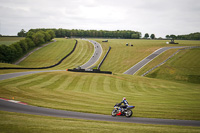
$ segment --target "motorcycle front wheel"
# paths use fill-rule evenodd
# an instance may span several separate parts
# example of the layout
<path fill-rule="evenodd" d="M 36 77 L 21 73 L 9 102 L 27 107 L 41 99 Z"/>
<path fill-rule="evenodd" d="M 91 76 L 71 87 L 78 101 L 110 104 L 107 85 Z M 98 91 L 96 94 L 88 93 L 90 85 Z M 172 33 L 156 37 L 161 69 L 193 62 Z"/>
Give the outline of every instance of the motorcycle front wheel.
<path fill-rule="evenodd" d="M 117 113 L 116 109 L 115 111 L 114 109 L 111 114 L 114 118 L 115 117 Z"/>
<path fill-rule="evenodd" d="M 133 112 L 131 111 L 133 110 L 127 110 L 125 114 L 126 114 L 126 117 L 131 117 Z"/>

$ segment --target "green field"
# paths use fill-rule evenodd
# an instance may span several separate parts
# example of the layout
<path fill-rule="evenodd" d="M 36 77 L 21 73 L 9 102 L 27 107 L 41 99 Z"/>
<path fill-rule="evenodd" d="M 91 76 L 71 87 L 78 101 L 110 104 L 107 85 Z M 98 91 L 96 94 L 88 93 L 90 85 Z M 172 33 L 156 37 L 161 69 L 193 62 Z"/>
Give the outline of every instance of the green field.
<path fill-rule="evenodd" d="M 9 45 L 20 40 L 24 39 L 24 37 L 0 37 L 0 46 L 2 44 Z"/>
<path fill-rule="evenodd" d="M 61 71 L 63 72 L 53 72 L 33 74 L 6 80 L 0 82 L 0 93 L 2 97 L 11 99 L 13 96 L 17 100 L 25 102 L 32 105 L 40 106 L 59 109 L 76 111 L 111 115 L 110 114 L 112 108 L 116 102 L 120 102 L 124 96 L 126 96 L 130 104 L 136 106 L 133 116 L 138 117 L 164 118 L 173 119 L 183 119 L 200 120 L 200 116 L 199 112 L 200 108 L 200 100 L 199 93 L 200 86 L 195 84 L 183 84 L 156 79 L 146 78 L 128 75 L 109 75 L 97 74 L 77 73 Z"/>
<path fill-rule="evenodd" d="M 9 132 L 32 133 L 50 133 L 48 132 L 55 133 L 86 133 L 90 132 L 91 133 L 105 133 L 110 132 L 108 133 L 116 132 L 121 133 L 128 132 L 133 133 L 131 132 L 138 133 L 156 133 L 154 132 L 163 133 L 194 133 L 198 133 L 200 129 L 199 127 L 173 126 L 158 125 L 142 124 L 123 123 L 115 122 L 109 122 L 97 121 L 83 120 L 73 119 L 61 118 L 42 116 L 13 113 L 0 111 L 0 118 L 1 116 L 0 126 L 1 132 L 5 133 Z"/>
<path fill-rule="evenodd" d="M 64 71 L 60 72 L 48 72 L 28 75 L 6 80 L 0 81 L 0 97 L 11 99 L 13 97 L 17 100 L 33 105 L 64 110 L 76 111 L 110 115 L 113 108 L 114 104 L 121 101 L 125 95 L 130 105 L 135 105 L 136 107 L 133 111 L 133 117 L 163 118 L 168 119 L 200 120 L 200 88 L 198 80 L 199 74 L 199 61 L 200 53 L 198 49 L 185 50 L 176 55 L 165 64 L 151 73 L 146 77 L 137 76 L 163 61 L 177 50 L 169 50 L 158 57 L 142 69 L 135 75 L 127 75 L 121 74 L 126 70 L 159 48 L 169 46 L 177 46 L 175 45 L 165 45 L 166 40 L 139 40 L 117 39 L 109 39 L 109 43 L 102 43 L 102 39 L 94 39 L 102 44 L 104 52 L 102 58 L 110 45 L 112 48 L 101 69 L 101 70 L 112 71 L 113 75 L 82 73 L 76 73 Z M 6 122 L 0 121 L 0 127 L 6 127 L 13 124 L 13 131 L 20 131 L 19 127 L 26 125 L 22 131 L 30 130 L 31 127 L 37 127 L 32 130 L 36 132 L 39 130 L 54 131 L 58 128 L 58 132 L 65 132 L 65 130 L 73 132 L 78 132 L 82 129 L 83 132 L 87 132 L 87 130 L 93 130 L 100 132 L 118 131 L 122 127 L 126 127 L 125 131 L 131 132 L 133 130 L 136 132 L 199 132 L 199 128 L 195 128 L 176 126 L 146 125 L 140 124 L 133 124 L 106 122 L 79 120 L 67 119 L 28 115 L 1 112 L 0 114 Z M 56 43 L 51 44 L 32 54 L 19 65 L 28 67 L 50 65 L 54 64 L 73 48 L 75 40 L 57 39 Z M 72 55 L 71 55 L 58 66 L 50 69 L 61 69 L 72 68 L 83 64 L 89 60 L 93 53 L 94 49 L 92 44 L 83 40 L 78 40 L 78 44 L 76 49 Z M 200 46 L 200 41 L 178 41 L 180 46 Z M 0 70 L 0 73 L 18 72 L 18 70 Z M 124 45 L 129 42 L 135 46 L 129 47 Z M 39 126 L 38 123 L 40 120 L 46 124 Z M 71 125 L 62 128 L 58 123 L 64 123 L 60 125 Z M 84 125 L 79 128 L 74 129 L 80 123 Z M 28 120 L 32 120 L 35 122 L 29 125 Z M 19 118 L 28 119 L 27 121 L 20 121 Z M 49 125 L 56 125 L 54 128 Z M 178 80 L 182 79 L 189 78 L 186 80 Z M 0 64 L 4 66 L 8 64 Z M 106 124 L 106 128 L 102 129 Z M 116 128 L 119 123 L 120 126 Z"/>
<path fill-rule="evenodd" d="M 20 66 L 27 67 L 41 67 L 53 65 L 57 63 L 59 61 L 70 52 L 71 52 L 75 44 L 75 40 L 71 39 L 56 39 L 57 41 L 48 45 L 43 48 L 36 51 L 26 58 L 26 59 L 19 63 Z"/>
<path fill-rule="evenodd" d="M 97 41 L 104 45 L 102 45 L 104 49 L 108 49 L 109 46 L 113 47 L 112 48 L 109 54 L 103 64 L 101 68 L 103 70 L 107 70 L 111 71 L 115 73 L 122 73 L 124 72 L 143 59 L 152 53 L 156 50 L 162 47 L 176 46 L 178 45 L 166 44 L 167 43 L 165 42 L 169 40 L 148 40 L 128 39 L 109 39 L 107 43 L 101 41 L 105 39 L 94 39 Z M 178 46 L 200 46 L 200 41 L 187 41 L 177 40 L 177 42 L 179 42 Z M 129 46 L 128 47 L 125 45 L 126 43 L 133 44 L 133 47 Z"/>
<path fill-rule="evenodd" d="M 163 65 L 157 69 L 156 69 L 146 76 L 148 76 L 149 77 L 163 79 L 181 81 L 193 83 L 200 84 L 200 49 L 198 48 L 194 49 L 192 49 L 180 51 L 179 53 Z"/>

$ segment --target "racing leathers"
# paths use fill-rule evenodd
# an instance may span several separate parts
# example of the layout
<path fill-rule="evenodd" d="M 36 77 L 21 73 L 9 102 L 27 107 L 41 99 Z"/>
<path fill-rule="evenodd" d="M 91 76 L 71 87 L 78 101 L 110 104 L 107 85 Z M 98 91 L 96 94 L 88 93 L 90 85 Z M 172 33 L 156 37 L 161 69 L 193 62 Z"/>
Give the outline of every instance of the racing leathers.
<path fill-rule="evenodd" d="M 122 105 L 120 105 L 120 107 L 122 110 L 123 113 L 124 109 L 126 109 L 129 105 L 127 100 L 123 100 L 120 104 L 124 104 Z"/>

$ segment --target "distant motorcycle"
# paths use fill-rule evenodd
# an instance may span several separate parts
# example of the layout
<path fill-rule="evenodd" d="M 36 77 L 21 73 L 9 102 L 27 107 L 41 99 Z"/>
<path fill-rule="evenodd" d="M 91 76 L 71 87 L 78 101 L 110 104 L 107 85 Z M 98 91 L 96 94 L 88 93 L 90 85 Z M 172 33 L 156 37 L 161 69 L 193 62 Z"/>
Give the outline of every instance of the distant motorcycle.
<path fill-rule="evenodd" d="M 129 106 L 124 109 L 120 108 L 120 104 L 121 106 L 120 102 L 118 105 L 117 103 L 114 107 L 114 110 L 113 110 L 111 115 L 114 117 L 117 116 L 122 116 L 131 117 L 133 113 L 131 109 L 135 108 L 135 106 Z"/>

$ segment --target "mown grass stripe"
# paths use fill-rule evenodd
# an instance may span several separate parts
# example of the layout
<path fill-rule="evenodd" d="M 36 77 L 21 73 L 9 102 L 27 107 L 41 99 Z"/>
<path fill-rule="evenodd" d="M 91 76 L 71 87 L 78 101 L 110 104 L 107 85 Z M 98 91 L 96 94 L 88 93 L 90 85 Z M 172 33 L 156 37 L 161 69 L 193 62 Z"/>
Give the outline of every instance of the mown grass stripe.
<path fill-rule="evenodd" d="M 42 89 L 41 85 L 46 82 L 47 82 L 54 77 L 51 75 L 45 75 L 44 77 L 41 76 L 37 78 L 35 79 L 37 80 L 33 80 L 35 81 L 29 83 L 24 86 L 28 87 L 32 87 L 32 88 L 36 87 Z"/>
<path fill-rule="evenodd" d="M 69 68 L 71 67 L 75 67 L 71 65 L 75 64 L 72 62 L 77 62 L 78 59 L 80 59 L 82 54 L 84 55 L 86 54 L 82 51 L 84 50 L 83 45 L 82 43 L 79 43 L 77 50 L 76 49 L 75 54 L 74 52 L 72 57 L 71 55 L 71 59 L 69 58 L 68 60 L 68 64 L 67 64 Z"/>
<path fill-rule="evenodd" d="M 74 45 L 75 43 L 75 41 L 70 39 L 69 40 L 65 39 L 57 38 L 57 42 L 55 42 L 43 48 L 36 51 L 26 58 L 25 60 L 20 63 L 20 65 L 28 67 L 40 67 L 49 66 L 53 64 L 55 64 L 61 59 L 65 56 L 67 52 L 68 54 Z"/>
<path fill-rule="evenodd" d="M 87 47 L 86 49 L 85 46 L 83 42 L 82 40 L 79 44 L 79 48 L 75 51 L 77 53 L 74 53 L 72 58 L 68 60 L 69 69 L 71 67 L 77 67 L 75 66 L 73 65 L 81 65 L 81 62 L 84 62 L 86 60 L 82 57 L 86 56 L 87 51 Z M 77 63 L 79 64 L 75 64 L 75 62 Z M 88 58 L 86 57 L 85 57 L 86 59 Z"/>
<path fill-rule="evenodd" d="M 107 93 L 111 92 L 110 87 L 110 79 L 109 81 L 110 78 L 106 77 L 108 76 L 105 76 L 103 84 L 103 88 L 105 93 Z"/>
<path fill-rule="evenodd" d="M 82 91 L 85 92 L 89 92 L 90 88 L 89 90 L 92 78 L 92 76 L 87 76 L 85 80 L 85 82 L 82 88 Z"/>
<path fill-rule="evenodd" d="M 70 88 L 68 87 L 71 82 L 72 82 L 75 77 L 73 76 L 68 77 L 70 76 L 66 77 L 65 81 L 56 89 L 60 91 L 68 90 Z"/>
<path fill-rule="evenodd" d="M 105 93 L 104 89 L 102 85 L 104 82 L 105 78 L 102 76 L 98 76 L 97 86 L 96 87 L 97 91 L 101 93 Z"/>
<path fill-rule="evenodd" d="M 73 77 L 71 82 L 68 86 L 68 90 L 72 90 L 73 91 L 75 89 L 76 85 L 80 80 L 80 77 L 76 76 L 77 77 Z"/>
<path fill-rule="evenodd" d="M 50 90 L 57 90 L 55 89 L 59 88 L 60 85 L 63 84 L 63 83 L 66 79 L 68 76 L 66 75 L 61 75 L 55 78 L 58 80 L 56 80 L 50 84 L 46 86 L 43 86 L 46 88 Z"/>
<path fill-rule="evenodd" d="M 97 82 L 98 82 L 96 74 L 95 76 L 92 76 L 91 81 L 89 87 L 89 92 L 96 92 Z"/>
<path fill-rule="evenodd" d="M 45 76 L 46 78 L 46 75 L 38 75 L 32 74 L 34 75 L 30 77 L 32 78 L 27 78 L 27 80 L 24 80 L 23 82 L 23 80 L 15 84 L 17 88 L 18 87 L 29 87 L 29 85 L 30 85 L 36 81 L 38 80 L 42 80 Z"/>
<path fill-rule="evenodd" d="M 74 88 L 74 91 L 79 92 L 81 92 L 85 81 L 86 76 L 80 76 L 80 78 L 79 82 L 77 82 Z"/>
<path fill-rule="evenodd" d="M 47 75 L 51 77 L 50 79 L 46 81 L 41 83 L 40 85 L 39 83 L 37 87 L 48 89 L 47 86 L 49 86 L 55 84 L 55 81 L 59 80 L 62 76 L 63 75 L 59 75 L 51 74 L 52 75 Z"/>
<path fill-rule="evenodd" d="M 21 82 L 34 78 L 36 76 L 34 74 L 30 74 L 28 75 L 22 76 L 19 78 L 13 78 L 5 80 L 2 80 L 0 84 L 0 85 L 4 86 L 2 85 L 6 85 L 10 83 L 11 81 L 12 83 L 13 84 Z"/>
<path fill-rule="evenodd" d="M 116 84 L 116 78 L 111 78 L 110 83 L 110 88 L 113 93 L 118 93 L 118 90 Z"/>

